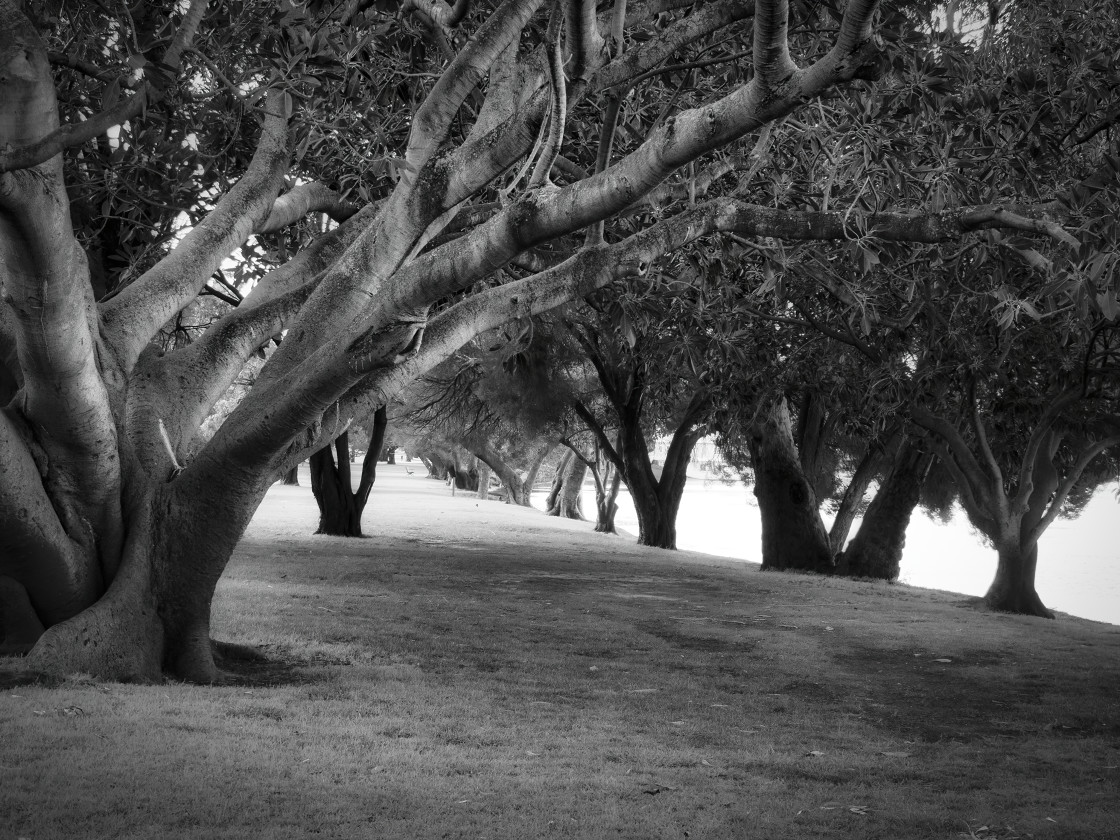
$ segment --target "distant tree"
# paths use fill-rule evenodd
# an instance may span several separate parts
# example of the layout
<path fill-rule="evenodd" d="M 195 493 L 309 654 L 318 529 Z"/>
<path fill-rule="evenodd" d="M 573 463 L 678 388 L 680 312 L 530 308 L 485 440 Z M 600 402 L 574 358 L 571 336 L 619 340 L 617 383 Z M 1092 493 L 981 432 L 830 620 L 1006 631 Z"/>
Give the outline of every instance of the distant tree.
<path fill-rule="evenodd" d="M 387 426 L 387 409 L 383 405 L 374 413 L 366 449 L 363 456 L 360 480 L 357 488 L 353 487 L 351 473 L 352 456 L 349 443 L 349 431 L 344 431 L 336 437 L 332 445 L 324 447 L 313 453 L 310 459 L 311 487 L 320 512 L 317 534 L 356 537 L 362 537 L 361 519 L 376 479 L 376 464 L 383 447 Z"/>

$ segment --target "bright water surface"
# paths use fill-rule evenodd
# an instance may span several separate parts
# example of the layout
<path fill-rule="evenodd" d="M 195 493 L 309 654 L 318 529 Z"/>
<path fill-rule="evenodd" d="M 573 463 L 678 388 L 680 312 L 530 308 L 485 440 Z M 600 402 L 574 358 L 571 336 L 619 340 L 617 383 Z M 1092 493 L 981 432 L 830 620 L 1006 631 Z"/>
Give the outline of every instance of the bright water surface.
<path fill-rule="evenodd" d="M 1098 621 L 1120 624 L 1120 503 L 1117 499 L 1117 485 L 1101 489 L 1078 520 L 1057 520 L 1041 538 L 1036 585 L 1044 603 L 1053 609 Z M 908 532 L 899 580 L 906 584 L 982 596 L 995 573 L 996 556 L 969 524 L 963 512 L 958 511 L 950 523 L 942 524 L 915 510 Z M 678 548 L 761 563 L 761 524 L 756 501 L 750 488 L 689 477 L 677 520 Z M 616 526 L 636 536 L 638 523 L 628 492 L 621 491 Z M 594 516 L 594 490 L 584 489 L 583 509 L 590 516 Z M 545 494 L 537 493 L 532 501 L 539 507 Z M 858 519 L 850 532 L 853 536 L 860 524 Z"/>

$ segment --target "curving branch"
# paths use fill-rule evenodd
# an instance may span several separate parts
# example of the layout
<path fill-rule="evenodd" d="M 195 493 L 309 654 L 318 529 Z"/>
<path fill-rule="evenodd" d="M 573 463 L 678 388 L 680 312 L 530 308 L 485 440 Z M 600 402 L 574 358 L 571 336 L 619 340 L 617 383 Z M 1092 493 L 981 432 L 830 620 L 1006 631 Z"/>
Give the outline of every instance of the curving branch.
<path fill-rule="evenodd" d="M 298 185 L 276 199 L 267 218 L 257 229 L 255 233 L 269 233 L 291 225 L 310 213 L 317 212 L 324 213 L 336 222 L 342 222 L 354 215 L 359 210 L 358 206 L 345 201 L 339 194 L 321 182 L 317 181 Z"/>
<path fill-rule="evenodd" d="M 476 88 L 490 68 L 505 51 L 509 43 L 519 37 L 521 31 L 542 4 L 544 0 L 506 0 L 478 30 L 467 46 L 463 48 L 442 74 L 414 116 L 405 157 L 412 169 L 417 171 L 432 157 L 445 139 L 460 108 L 467 97 Z M 407 184 L 416 178 L 412 173 L 406 173 L 401 180 Z"/>
<path fill-rule="evenodd" d="M 796 72 L 797 68 L 790 55 L 788 39 L 788 19 L 789 13 L 788 0 L 756 0 L 755 7 L 753 58 L 755 77 L 764 88 L 771 89 L 777 88 Z"/>
<path fill-rule="evenodd" d="M 300 287 L 254 308 L 237 308 L 216 323 L 199 339 L 182 348 L 152 360 L 145 366 L 145 373 L 160 383 L 161 399 L 153 402 L 161 411 L 177 453 L 183 455 L 203 421 L 243 368 L 249 357 L 271 338 L 280 334 L 288 325 L 315 288 L 317 277 Z"/>
<path fill-rule="evenodd" d="M 455 0 L 454 5 L 450 5 L 442 0 L 406 0 L 402 5 L 402 12 L 415 11 L 423 15 L 442 30 L 448 30 L 456 28 L 463 20 L 470 11 L 470 0 Z"/>
<path fill-rule="evenodd" d="M 1031 478 L 1036 460 L 1045 442 L 1049 437 L 1051 428 L 1065 410 L 1080 398 L 1080 389 L 1075 387 L 1066 390 L 1057 395 L 1043 411 L 1039 418 L 1024 450 L 1020 470 L 1018 475 L 1016 494 L 1012 502 L 1013 509 L 1017 511 L 1027 511 L 1033 487 Z"/>
<path fill-rule="evenodd" d="M 120 363 L 127 370 L 131 369 L 142 350 L 168 319 L 192 301 L 223 261 L 257 229 L 271 212 L 288 164 L 288 119 L 281 106 L 279 92 L 271 91 L 268 97 L 261 138 L 246 173 L 217 203 L 201 222 L 189 231 L 167 256 L 118 294 L 103 303 L 101 309 L 107 339 L 116 351 Z"/>
<path fill-rule="evenodd" d="M 82 122 L 61 126 L 35 142 L 0 152 L 0 173 L 28 169 L 49 160 L 67 148 L 82 144 L 103 134 L 109 129 L 139 115 L 150 103 L 163 97 L 161 91 L 150 81 L 145 81 L 133 95 Z M 207 0 L 192 0 L 160 65 L 174 71 L 178 69 L 182 53 L 193 39 L 206 10 Z M 14 13 L 14 7 L 10 0 L 5 0 L 0 5 L 0 14 Z M 11 10 L 4 6 L 13 6 Z"/>
<path fill-rule="evenodd" d="M 66 67 L 102 82 L 108 83 L 119 79 L 122 86 L 126 86 L 126 80 L 100 68 L 90 62 L 65 54 L 51 51 L 48 55 L 50 63 L 55 66 Z"/>
<path fill-rule="evenodd" d="M 944 418 L 935 415 L 922 405 L 912 406 L 910 413 L 911 420 L 923 428 L 933 433 L 942 443 L 945 449 L 942 453 L 942 461 L 952 470 L 962 492 L 967 489 L 977 511 L 987 518 L 991 518 L 988 512 L 999 505 L 992 492 L 993 488 L 985 477 L 984 472 L 957 428 Z"/>
<path fill-rule="evenodd" d="M 1094 459 L 1109 449 L 1120 446 L 1120 435 L 1115 435 L 1087 445 L 1082 451 L 1057 490 L 1044 516 L 1029 532 L 1023 542 L 1023 550 L 1028 551 L 1032 549 L 1040 537 L 1058 516 L 1068 496 L 1087 467 Z"/>
<path fill-rule="evenodd" d="M 600 32 L 596 12 L 597 3 L 593 0 L 571 0 L 566 5 L 566 37 L 568 49 L 570 53 L 570 77 L 574 86 L 579 87 L 586 85 L 590 74 L 601 63 L 601 57 L 605 44 Z"/>
<path fill-rule="evenodd" d="M 551 93 L 551 105 L 548 134 L 527 185 L 531 189 L 550 181 L 549 177 L 563 141 L 567 118 L 567 97 L 566 82 L 563 65 L 561 32 L 563 21 L 558 4 L 549 22 L 548 39 L 551 45 L 548 64 Z"/>
<path fill-rule="evenodd" d="M 968 389 L 967 398 L 970 404 L 970 419 L 980 452 L 991 479 L 993 487 L 999 492 L 1005 492 L 1003 473 L 990 446 L 975 394 L 975 384 L 971 382 Z"/>

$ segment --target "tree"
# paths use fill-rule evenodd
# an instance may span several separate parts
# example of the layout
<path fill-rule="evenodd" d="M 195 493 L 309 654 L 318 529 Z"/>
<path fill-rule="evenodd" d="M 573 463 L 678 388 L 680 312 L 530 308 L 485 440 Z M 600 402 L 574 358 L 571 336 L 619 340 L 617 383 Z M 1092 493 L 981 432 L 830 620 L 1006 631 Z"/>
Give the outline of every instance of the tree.
<path fill-rule="evenodd" d="M 671 174 L 741 140 L 840 85 L 878 74 L 874 0 L 849 0 L 843 13 L 799 8 L 793 29 L 785 2 L 702 2 L 682 11 L 655 2 L 627 9 L 615 47 L 604 42 L 594 3 L 568 0 L 546 14 L 541 0 L 511 0 L 452 15 L 440 3 L 409 5 L 410 17 L 362 3 L 150 3 L 135 28 L 114 18 L 104 5 L 0 1 L 0 263 L 5 267 L 0 332 L 9 405 L 0 416 L 0 553 L 7 592 L 23 591 L 44 631 L 27 660 L 35 669 L 133 679 L 217 679 L 208 631 L 214 587 L 251 516 L 274 479 L 335 439 L 348 420 L 369 414 L 477 334 L 579 298 L 713 231 L 799 238 L 843 238 L 854 222 L 890 238 L 948 241 L 972 230 L 1022 223 L 998 207 L 948 209 L 934 214 L 788 211 L 734 197 L 675 203 L 646 218 L 637 233 L 573 245 L 564 238 L 633 207 Z M 184 221 L 178 205 L 157 206 L 162 232 L 148 239 L 142 218 L 124 219 L 144 244 L 103 298 L 90 270 L 89 217 L 70 213 L 98 190 L 78 176 L 96 158 L 102 182 L 120 175 L 129 191 L 156 158 L 199 189 Z M 637 88 L 648 102 L 674 54 L 712 47 L 704 85 L 679 110 L 651 120 L 590 172 L 559 155 L 568 122 L 604 127 L 596 96 Z M 249 293 L 180 342 L 161 341 L 232 256 L 256 237 L 262 274 Z M 208 441 L 196 441 L 201 424 L 252 355 L 272 346 L 252 386 Z M 308 225 L 290 244 L 269 236 L 324 211 L 339 223 L 323 233 Z M 752 74 L 719 43 L 729 37 L 750 45 Z"/>
<path fill-rule="evenodd" d="M 581 494 L 588 467 L 587 462 L 573 450 L 567 450 L 557 465 L 552 484 L 545 501 L 545 511 L 547 515 L 580 520 L 584 519 L 582 508 Z"/>
<path fill-rule="evenodd" d="M 351 460 L 348 431 L 344 431 L 329 445 L 323 447 L 311 455 L 310 464 L 312 490 L 320 512 L 318 534 L 355 537 L 362 537 L 361 519 L 376 479 L 376 464 L 384 444 L 387 425 L 386 406 L 380 406 L 374 414 L 369 440 L 362 462 L 362 469 L 358 487 L 353 489 L 350 466 Z"/>

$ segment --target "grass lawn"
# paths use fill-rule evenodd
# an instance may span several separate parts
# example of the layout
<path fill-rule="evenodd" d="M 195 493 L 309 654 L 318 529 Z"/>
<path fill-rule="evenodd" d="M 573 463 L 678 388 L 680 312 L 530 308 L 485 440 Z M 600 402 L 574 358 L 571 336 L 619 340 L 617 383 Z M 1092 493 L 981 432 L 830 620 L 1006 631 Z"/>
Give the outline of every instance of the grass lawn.
<path fill-rule="evenodd" d="M 637 548 L 630 539 L 593 534 L 591 526 L 450 492 L 444 485 L 383 465 L 365 519 L 369 540 L 317 537 L 309 487 L 274 487 L 219 585 L 213 622 L 232 680 L 222 687 L 102 684 L 76 675 L 58 685 L 20 685 L 0 691 L 0 838 L 594 838 L 1120 838 L 1120 628 L 1064 616 L 1053 622 L 987 613 L 962 596 L 910 588 L 773 573 L 708 555 Z"/>

